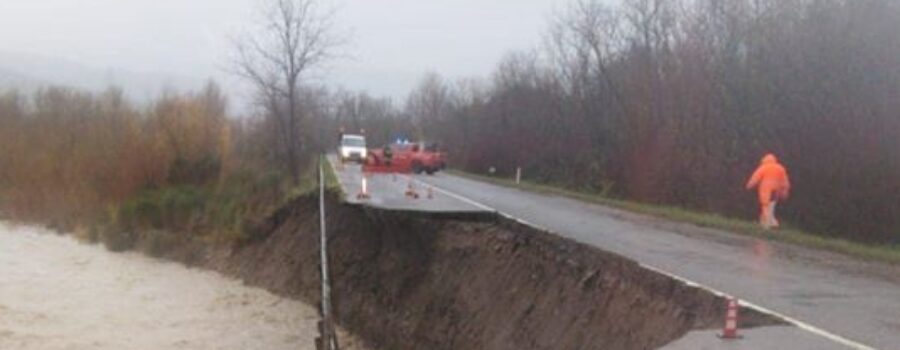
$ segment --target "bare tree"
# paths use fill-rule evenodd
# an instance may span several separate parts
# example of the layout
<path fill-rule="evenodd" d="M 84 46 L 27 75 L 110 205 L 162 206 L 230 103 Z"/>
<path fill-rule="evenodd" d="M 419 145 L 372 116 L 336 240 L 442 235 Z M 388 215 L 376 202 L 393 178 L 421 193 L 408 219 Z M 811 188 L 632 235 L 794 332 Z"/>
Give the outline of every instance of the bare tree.
<path fill-rule="evenodd" d="M 322 11 L 315 0 L 266 0 L 263 4 L 261 21 L 258 25 L 258 32 L 234 40 L 235 58 L 233 66 L 234 73 L 253 84 L 257 91 L 258 102 L 265 112 L 267 117 L 272 118 L 280 140 L 274 140 L 282 149 L 284 160 L 294 184 L 299 182 L 300 166 L 299 158 L 304 149 L 304 143 L 299 130 L 303 113 L 299 95 L 302 84 L 308 73 L 334 57 L 336 49 L 342 42 L 334 33 L 331 13 Z"/>
<path fill-rule="evenodd" d="M 784 214 L 801 228 L 860 240 L 899 243 L 900 201 L 900 98 L 900 37 L 895 34 L 900 18 L 900 2 L 892 0 L 625 0 L 574 0 L 554 20 L 547 35 L 547 61 L 529 59 L 528 55 L 510 55 L 494 71 L 490 84 L 473 91 L 451 88 L 444 99 L 440 85 L 427 78 L 412 95 L 406 112 L 418 115 L 427 135 L 449 146 L 455 166 L 470 171 L 510 169 L 521 165 L 530 179 L 642 201 L 691 207 L 732 215 L 753 215 L 752 201 L 734 200 L 748 194 L 739 186 L 761 154 L 774 151 L 790 165 L 792 175 L 811 195 L 795 197 Z"/>
<path fill-rule="evenodd" d="M 445 121 L 452 107 L 451 90 L 440 75 L 436 73 L 428 73 L 422 78 L 418 84 L 409 95 L 406 102 L 406 111 L 414 121 L 421 121 L 427 118 L 431 121 Z M 419 138 L 425 137 L 420 123 L 416 131 L 414 137 Z"/>

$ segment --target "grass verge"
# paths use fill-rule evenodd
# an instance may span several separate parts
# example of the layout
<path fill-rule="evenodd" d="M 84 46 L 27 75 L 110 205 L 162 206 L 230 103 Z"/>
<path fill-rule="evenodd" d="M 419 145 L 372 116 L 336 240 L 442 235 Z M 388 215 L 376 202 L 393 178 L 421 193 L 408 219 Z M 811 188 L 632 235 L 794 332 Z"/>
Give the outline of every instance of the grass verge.
<path fill-rule="evenodd" d="M 305 195 L 317 194 L 319 189 L 318 184 L 318 164 L 313 163 L 313 165 L 306 168 L 306 172 L 302 175 L 300 183 L 289 190 L 286 201 Z M 320 156 L 320 160 L 322 165 L 325 178 L 326 191 L 331 191 L 343 195 L 341 188 L 333 169 L 329 162 L 325 156 Z"/>
<path fill-rule="evenodd" d="M 900 265 L 900 246 L 877 246 L 831 237 L 817 235 L 794 228 L 782 228 L 776 231 L 767 231 L 762 229 L 754 222 L 725 217 L 719 214 L 699 212 L 671 206 L 656 205 L 616 199 L 594 194 L 574 191 L 549 185 L 525 181 L 517 184 L 513 180 L 470 173 L 457 170 L 449 170 L 451 174 L 498 185 L 538 193 L 562 196 L 586 202 L 599 204 L 632 212 L 682 222 L 690 223 L 698 226 L 718 229 L 744 235 L 763 238 L 839 253 L 866 260 Z"/>
<path fill-rule="evenodd" d="M 324 172 L 325 178 L 325 182 L 326 190 L 331 191 L 340 195 L 339 198 L 344 198 L 343 188 L 341 187 L 334 169 L 326 157 L 322 156 L 322 161 Z"/>
<path fill-rule="evenodd" d="M 191 241 L 210 243 L 226 243 L 239 242 L 249 238 L 248 226 L 264 218 L 281 206 L 286 200 L 287 176 L 279 171 L 268 171 L 249 168 L 235 170 L 226 178 L 211 180 L 205 183 L 173 185 L 146 189 L 121 202 L 110 206 L 105 216 L 93 223 L 85 235 L 87 240 L 103 242 L 110 250 L 119 251 L 134 249 L 138 243 L 144 243 L 148 254 L 158 256 L 181 243 Z"/>

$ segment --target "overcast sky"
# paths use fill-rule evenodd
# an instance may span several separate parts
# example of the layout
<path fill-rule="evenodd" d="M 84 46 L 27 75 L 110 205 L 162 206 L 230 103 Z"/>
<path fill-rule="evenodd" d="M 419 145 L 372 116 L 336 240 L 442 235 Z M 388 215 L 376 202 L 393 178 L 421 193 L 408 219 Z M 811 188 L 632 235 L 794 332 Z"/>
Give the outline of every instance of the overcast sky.
<path fill-rule="evenodd" d="M 121 69 L 142 73 L 170 74 L 198 80 L 213 77 L 225 84 L 233 84 L 222 70 L 230 48 L 228 38 L 252 23 L 259 0 L 0 0 L 0 51 L 30 53 L 65 59 L 103 69 Z M 511 50 L 532 48 L 539 44 L 551 13 L 565 5 L 564 0 L 322 0 L 323 5 L 337 7 L 337 23 L 340 31 L 350 35 L 352 42 L 345 48 L 352 58 L 334 62 L 324 76 L 324 83 L 401 99 L 424 72 L 433 71 L 451 79 L 487 75 L 505 53 Z"/>

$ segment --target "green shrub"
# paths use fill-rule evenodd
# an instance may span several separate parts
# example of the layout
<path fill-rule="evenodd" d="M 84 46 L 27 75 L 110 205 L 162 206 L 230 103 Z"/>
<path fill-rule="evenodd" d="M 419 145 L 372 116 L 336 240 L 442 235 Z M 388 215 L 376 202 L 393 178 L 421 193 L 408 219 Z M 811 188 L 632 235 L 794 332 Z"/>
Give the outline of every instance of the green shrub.
<path fill-rule="evenodd" d="M 147 189 L 108 211 L 108 225 L 122 232 L 141 232 L 140 241 L 148 241 L 137 247 L 151 255 L 163 254 L 181 241 L 202 237 L 204 241 L 225 242 L 237 242 L 247 239 L 247 222 L 262 218 L 286 200 L 285 190 L 288 178 L 281 171 L 258 171 L 254 169 L 245 168 L 233 170 L 223 181 L 202 185 L 181 185 Z M 112 235 L 109 239 L 114 247 L 125 249 L 135 243 L 120 242 Z M 305 187 L 314 182 L 308 180 L 303 182 Z M 174 236 L 162 232 L 174 233 Z"/>
<path fill-rule="evenodd" d="M 110 227 L 111 228 L 100 230 L 100 239 L 107 248 L 109 250 L 115 252 L 127 251 L 133 249 L 137 240 L 137 236 L 132 230 L 121 230 Z"/>
<path fill-rule="evenodd" d="M 197 159 L 188 159 L 181 157 L 177 157 L 172 163 L 168 177 L 169 181 L 176 184 L 189 184 L 198 185 L 207 183 L 214 179 L 219 175 L 221 168 L 221 160 L 214 154 L 207 154 Z"/>
<path fill-rule="evenodd" d="M 154 230 L 146 230 L 141 232 L 138 244 L 138 249 L 142 252 L 151 256 L 160 257 L 176 248 L 182 241 L 177 234 L 161 230 Z"/>
<path fill-rule="evenodd" d="M 178 186 L 144 191 L 134 198 L 127 201 L 120 208 L 117 215 L 120 227 L 132 229 L 139 228 L 146 228 L 176 230 L 188 229 L 194 220 L 201 215 L 209 199 L 209 191 L 195 186 Z"/>

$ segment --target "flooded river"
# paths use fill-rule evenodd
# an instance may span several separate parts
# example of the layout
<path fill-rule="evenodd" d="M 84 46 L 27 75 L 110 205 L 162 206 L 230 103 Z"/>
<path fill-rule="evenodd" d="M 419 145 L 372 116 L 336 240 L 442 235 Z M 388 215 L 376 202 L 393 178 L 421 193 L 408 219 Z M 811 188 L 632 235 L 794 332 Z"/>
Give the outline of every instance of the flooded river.
<path fill-rule="evenodd" d="M 314 309 L 300 302 L 279 297 L 261 289 L 244 286 L 240 281 L 207 271 L 187 268 L 179 264 L 151 259 L 135 253 L 112 253 L 97 245 L 82 244 L 67 236 L 61 236 L 39 228 L 0 223 L 0 349 L 314 349 L 316 314 Z"/>

